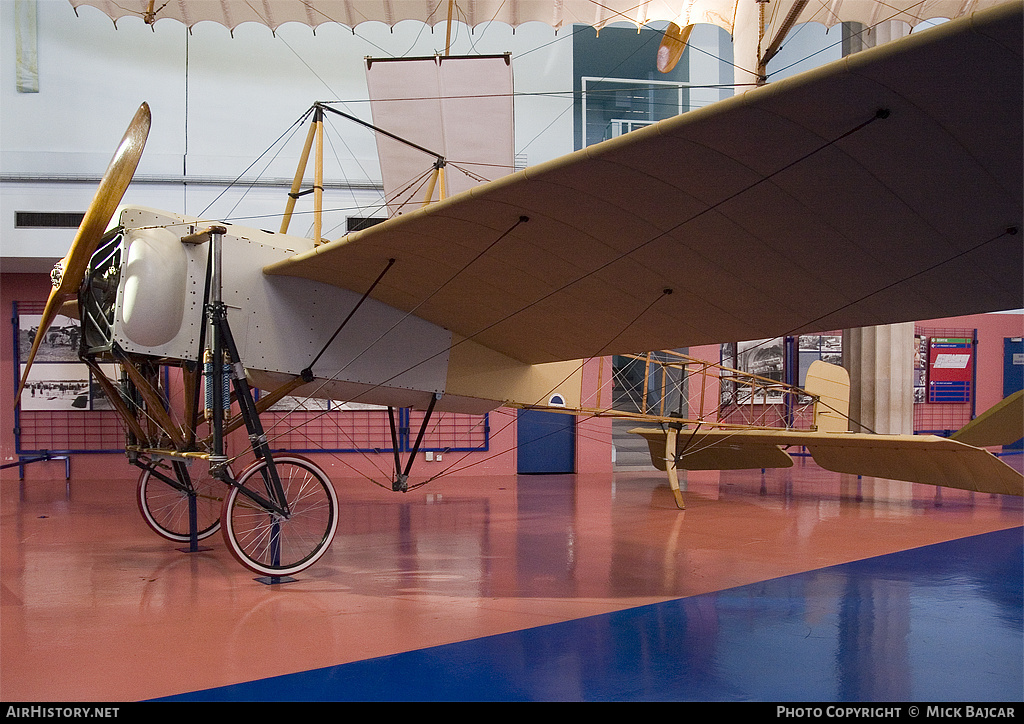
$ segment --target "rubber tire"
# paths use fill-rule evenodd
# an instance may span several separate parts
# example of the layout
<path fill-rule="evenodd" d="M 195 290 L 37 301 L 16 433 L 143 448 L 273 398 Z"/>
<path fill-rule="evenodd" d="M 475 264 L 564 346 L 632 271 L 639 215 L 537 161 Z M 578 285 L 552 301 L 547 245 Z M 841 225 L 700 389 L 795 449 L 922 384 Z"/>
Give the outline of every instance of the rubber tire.
<path fill-rule="evenodd" d="M 188 511 L 188 495 L 174 488 L 151 474 L 149 470 L 144 470 L 140 476 L 137 488 L 137 504 L 144 520 L 150 528 L 163 538 L 181 543 L 191 542 Z M 197 508 L 198 540 L 203 540 L 220 530 L 224 483 L 208 474 L 192 481 L 199 497 Z"/>
<path fill-rule="evenodd" d="M 221 517 L 221 530 L 226 544 L 234 557 L 246 568 L 262 575 L 276 577 L 293 575 L 315 564 L 328 550 L 336 532 L 338 521 L 338 500 L 332 484 L 326 474 L 308 459 L 292 454 L 274 455 L 274 461 L 292 514 L 289 519 L 279 521 L 282 553 L 277 565 L 271 560 L 269 546 L 271 515 L 234 486 L 224 501 Z M 238 479 L 239 485 L 249 487 L 262 495 L 266 495 L 260 471 L 267 466 L 265 461 L 260 460 L 246 468 Z"/>

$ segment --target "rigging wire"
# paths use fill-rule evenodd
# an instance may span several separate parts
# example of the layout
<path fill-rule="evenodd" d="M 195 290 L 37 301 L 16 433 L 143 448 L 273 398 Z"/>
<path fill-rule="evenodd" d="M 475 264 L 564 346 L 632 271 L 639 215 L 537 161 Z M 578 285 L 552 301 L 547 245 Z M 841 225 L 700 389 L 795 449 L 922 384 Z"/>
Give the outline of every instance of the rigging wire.
<path fill-rule="evenodd" d="M 519 309 L 487 325 L 482 329 L 452 344 L 451 348 L 458 346 L 536 305 L 571 286 L 600 272 L 617 262 L 700 217 L 774 177 L 849 136 L 879 120 L 887 117 L 887 113 L 879 111 L 871 118 L 857 125 L 829 141 L 810 151 L 721 200 L 635 247 L 613 258 L 594 269 L 523 306 Z M 529 219 L 524 216 L 499 237 L 470 260 L 457 272 L 406 314 L 402 319 L 408 317 L 462 273 L 466 271 L 472 264 L 517 227 L 521 223 L 525 223 Z M 426 360 L 416 363 L 403 372 L 398 373 L 376 385 L 374 389 L 383 385 L 438 355 L 436 354 Z M 397 322 L 392 328 L 379 337 L 377 342 L 397 326 Z M 370 344 L 357 358 L 374 345 Z M 661 299 L 671 290 L 664 290 Z M 343 369 L 334 374 L 340 374 Z M 621 330 L 616 337 L 622 334 Z"/>
<path fill-rule="evenodd" d="M 310 108 L 285 131 L 244 170 L 209 203 L 198 216 L 202 217 L 206 215 L 211 206 L 226 194 L 230 190 L 265 156 L 286 137 L 295 133 L 304 121 L 306 117 L 313 113 L 313 108 Z"/>
<path fill-rule="evenodd" d="M 296 57 L 333 95 L 336 95 L 330 86 L 302 56 L 281 35 L 275 34 L 275 38 L 279 39 Z M 562 111 L 543 129 L 532 139 L 524 145 L 520 152 L 524 152 L 528 148 L 566 113 L 573 109 L 575 105 L 569 105 Z M 572 38 L 579 32 L 583 32 L 592 26 L 581 25 L 568 35 L 560 38 L 556 38 L 549 42 L 520 54 L 520 57 L 542 49 L 554 43 L 568 38 Z M 647 40 L 636 47 L 617 64 L 615 68 L 619 67 L 629 59 L 646 47 L 650 40 Z M 730 62 L 698 46 L 688 46 L 688 48 L 706 54 L 720 62 L 730 64 Z M 737 84 L 714 84 L 707 86 L 692 86 L 685 84 L 680 84 L 680 87 L 695 88 L 716 88 L 737 87 Z M 779 73 L 824 51 L 824 49 L 810 54 L 804 58 L 781 69 L 773 71 L 771 75 Z M 550 95 L 563 95 L 562 93 L 544 92 L 539 93 L 512 93 L 513 97 L 520 97 Z M 657 38 L 663 36 L 666 31 L 655 28 L 649 23 L 645 23 L 643 27 L 649 30 L 653 31 L 652 38 Z M 349 103 L 360 102 L 360 101 L 350 101 L 338 100 L 330 102 L 340 104 L 347 108 Z M 232 186 L 245 175 L 259 159 L 258 157 L 250 167 L 233 182 Z M 461 18 L 466 18 L 465 12 L 457 4 L 455 5 Z M 348 151 L 352 159 L 358 164 L 359 162 L 355 154 L 351 153 L 351 149 L 345 144 Z M 417 36 L 417 41 L 421 34 L 428 24 L 424 22 Z M 361 35 L 359 37 L 363 40 L 378 47 L 367 38 Z M 204 216 L 213 202 L 199 215 Z M 479 97 L 484 97 L 488 94 L 479 94 Z M 412 46 L 406 53 L 407 54 L 412 51 Z M 777 8 L 773 8 L 773 12 L 777 12 Z M 343 135 L 341 143 L 345 143 Z M 360 168 L 365 174 L 365 170 L 360 166 Z M 802 29 L 806 22 L 799 27 Z M 868 28 L 861 32 L 867 32 Z M 795 35 L 791 34 L 790 39 Z M 895 17 L 897 13 L 890 17 Z M 569 94 L 564 94 L 567 98 Z M 440 8 L 440 2 L 437 7 Z M 466 23 L 457 23 L 461 25 Z M 735 64 L 731 64 L 736 68 Z M 474 97 L 470 95 L 466 97 Z M 219 196 L 214 201 L 220 198 Z M 355 28 L 353 32 L 355 35 Z"/>
<path fill-rule="evenodd" d="M 887 117 L 887 113 L 879 111 L 872 117 L 810 151 L 721 200 L 629 250 L 600 265 L 596 268 L 540 297 L 453 344 L 442 353 L 446 355 L 453 348 L 476 337 L 497 325 L 523 312 L 575 284 L 596 274 L 659 239 L 763 183 L 873 123 Z M 328 379 L 321 383 L 321 387 L 337 377 L 346 367 L 365 353 L 431 298 L 441 291 L 519 226 L 529 221 L 528 217 L 522 215 L 509 228 L 467 262 L 453 275 L 411 309 L 396 323 Z M 415 363 L 408 368 L 376 384 L 371 390 L 378 388 L 422 364 L 442 354 L 438 353 L 425 360 Z M 663 298 L 672 291 L 664 289 L 659 299 Z M 357 401 L 365 392 L 352 399 Z M 623 329 L 617 333 L 615 339 L 622 334 Z M 606 344 L 602 349 L 608 349 Z"/>
<path fill-rule="evenodd" d="M 577 373 L 581 374 L 588 359 L 600 358 L 607 349 L 625 332 L 642 317 L 650 311 L 659 301 L 672 294 L 673 290 L 666 288 L 659 295 L 627 322 L 604 344 L 594 354 L 582 359 L 580 363 L 538 399 L 537 405 L 546 404 L 542 402 L 548 398 Z M 414 486 L 410 486 L 410 490 L 424 485 L 452 471 L 450 466 L 427 480 Z M 502 431 L 512 424 L 516 418 L 512 419 Z M 598 414 L 590 414 L 590 419 L 597 418 Z M 547 436 L 542 436 L 536 439 L 542 439 Z"/>
<path fill-rule="evenodd" d="M 969 250 L 957 255 L 953 258 L 957 258 L 964 255 L 969 253 L 994 240 L 995 239 L 990 239 L 989 241 L 983 242 L 972 249 Z M 915 274 L 908 278 L 912 278 L 914 276 L 916 276 L 927 272 L 929 270 L 923 270 Z M 633 55 L 637 52 L 639 52 L 640 48 L 637 48 L 631 53 L 630 54 L 627 58 L 632 56 Z M 866 123 L 861 126 L 857 128 L 853 129 L 854 130 L 849 132 L 852 132 L 858 130 L 859 130 L 860 127 L 864 127 L 862 126 L 867 124 Z M 523 311 L 530 306 L 532 306 L 532 304 L 531 304 L 521 310 L 518 310 L 520 311 L 515 313 L 518 313 L 522 311 Z M 940 263 L 936 265 L 934 266 L 939 266 L 943 263 L 947 263 L 951 260 L 947 260 L 947 262 L 940 262 Z M 475 259 L 473 260 L 472 260 L 466 265 L 467 267 L 471 264 L 472 264 Z M 880 293 L 885 290 L 883 289 L 884 290 L 879 290 L 875 292 L 875 294 Z M 500 238 L 493 243 L 498 243 L 496 242 L 501 240 L 499 239 L 504 237 L 504 236 L 503 234 L 502 237 L 499 237 Z M 899 283 L 901 282 L 894 282 L 890 287 Z M 796 163 L 804 159 L 799 159 L 796 161 L 792 163 Z M 644 245 L 645 245 L 649 243 L 654 239 L 644 243 Z M 773 75 L 776 73 L 780 72 L 782 71 L 775 71 L 774 70 Z M 836 142 L 834 141 L 825 145 L 832 145 L 830 144 Z M 570 109 L 565 109 L 567 110 L 562 112 L 563 114 L 569 110 Z M 535 304 L 543 300 L 537 300 L 539 301 L 532 303 Z M 481 331 L 476 334 L 479 334 L 486 330 L 481 330 Z M 595 270 L 595 272 L 590 272 L 592 273 L 590 274 L 595 273 L 600 270 Z M 779 169 L 781 170 L 776 172 L 777 173 L 778 173 L 785 169 Z M 996 237 L 994 238 L 999 238 L 1003 235 L 1002 234 L 998 236 L 1000 237 Z M 585 29 L 586 27 L 587 26 L 582 26 L 584 27 L 580 29 Z M 812 56 L 807 56 L 809 57 L 813 57 L 814 54 L 810 55 Z M 534 50 L 538 50 L 541 48 L 536 48 Z M 853 304 L 857 302 L 852 302 L 849 304 Z M 205 214 L 206 210 L 204 210 L 203 214 Z M 255 165 L 256 162 L 254 161 L 253 165 Z M 533 52 L 533 51 L 532 49 L 531 51 L 527 51 L 529 52 Z M 845 134 L 843 135 L 849 135 L 849 133 Z M 685 221 L 681 223 L 688 223 Z M 252 168 L 252 164 L 251 166 L 248 168 Z M 250 169 L 246 169 L 247 172 Z M 765 180 L 767 179 L 762 179 L 762 181 Z M 643 244 L 641 247 L 637 247 L 640 248 L 642 248 Z M 625 58 L 624 60 L 622 62 L 625 62 Z M 244 174 L 246 172 L 243 172 L 243 176 Z M 725 203 L 723 202 L 725 201 L 721 202 L 719 203 Z M 575 35 L 575 32 L 572 34 Z M 219 198 L 220 198 L 220 196 L 216 197 Z M 572 37 L 571 35 L 568 37 Z M 703 51 L 701 52 L 705 52 L 707 51 Z M 786 67 L 790 67 L 792 66 L 788 66 Z M 506 232 L 506 234 L 508 233 L 510 232 Z M 670 232 L 666 232 L 664 233 L 668 233 Z M 261 157 L 259 158 L 262 158 L 262 154 Z M 760 183 L 760 180 L 759 182 L 756 183 Z M 207 210 L 209 207 L 208 205 Z M 279 141 L 281 140 L 279 139 L 278 139 Z M 803 157 L 806 158 L 806 157 L 807 156 Z M 241 176 L 238 177 L 241 178 Z M 770 177 L 771 176 L 767 177 L 770 178 Z M 220 194 L 223 195 L 223 194 L 224 193 Z M 512 229 L 508 230 L 511 231 L 511 230 Z M 632 250 L 635 251 L 635 250 L 636 249 Z M 556 41 L 551 41 L 554 42 Z M 540 46 L 543 47 L 545 46 Z M 820 52 L 822 51 L 817 51 Z M 840 139 L 835 139 L 838 140 Z M 258 158 L 257 161 L 259 160 Z M 237 208 L 237 203 L 236 206 Z M 867 295 L 870 296 L 872 295 Z M 845 305 L 848 306 L 850 305 Z M 505 320 L 500 320 L 503 321 Z M 621 62 L 619 63 L 621 64 Z M 818 150 L 820 150 L 819 148 Z M 814 153 L 813 151 L 812 153 Z M 808 155 L 810 155 L 809 153 Z M 792 165 L 791 163 L 790 165 Z M 726 200 L 728 200 L 727 198 Z M 663 233 L 662 235 L 664 235 Z M 488 248 L 490 248 L 489 246 Z M 482 251 L 481 253 L 483 253 Z M 478 258 L 477 256 L 476 258 Z M 933 266 L 932 268 L 934 268 Z M 579 281 L 578 279 L 577 281 Z M 557 289 L 556 291 L 558 291 Z M 859 299 L 858 301 L 860 301 Z M 836 311 L 838 311 L 837 309 Z M 512 316 L 511 314 L 510 316 Z M 817 321 L 816 319 L 815 321 Z M 497 324 L 496 322 L 495 324 Z M 492 324 L 491 326 L 493 326 Z M 287 46 L 287 43 L 286 44 Z M 290 46 L 289 47 L 290 49 Z M 293 51 L 294 53 L 294 50 Z M 550 124 L 549 125 L 550 127 Z M 788 169 L 788 166 L 787 167 Z M 236 180 L 237 182 L 237 179 Z M 216 199 L 215 200 L 216 202 Z M 514 226 L 513 227 L 514 229 Z M 492 245 L 493 247 L 493 244 Z M 507 320 L 507 317 L 506 318 Z"/>

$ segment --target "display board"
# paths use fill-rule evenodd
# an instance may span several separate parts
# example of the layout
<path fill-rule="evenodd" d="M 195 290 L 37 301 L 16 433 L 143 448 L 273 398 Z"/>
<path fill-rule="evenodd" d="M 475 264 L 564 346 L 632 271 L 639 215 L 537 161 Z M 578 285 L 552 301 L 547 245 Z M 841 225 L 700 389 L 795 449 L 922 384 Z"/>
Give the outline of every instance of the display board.
<path fill-rule="evenodd" d="M 919 326 L 915 328 L 914 383 L 914 432 L 945 435 L 958 430 L 974 418 L 974 407 L 977 341 L 977 330 L 970 328 L 944 328 Z"/>
<path fill-rule="evenodd" d="M 81 334 L 80 321 L 69 317 L 58 316 L 42 340 L 19 406 L 15 411 L 15 431 L 16 453 L 21 456 L 49 453 L 65 454 L 123 452 L 125 439 L 120 417 L 111 408 L 86 365 L 78 360 L 78 344 Z M 17 389 L 45 304 L 41 302 L 14 302 L 12 318 L 14 341 L 13 390 Z"/>
<path fill-rule="evenodd" d="M 973 394 L 974 352 L 973 339 L 964 337 L 932 337 L 928 344 L 928 402 L 933 403 L 963 403 L 970 402 Z"/>

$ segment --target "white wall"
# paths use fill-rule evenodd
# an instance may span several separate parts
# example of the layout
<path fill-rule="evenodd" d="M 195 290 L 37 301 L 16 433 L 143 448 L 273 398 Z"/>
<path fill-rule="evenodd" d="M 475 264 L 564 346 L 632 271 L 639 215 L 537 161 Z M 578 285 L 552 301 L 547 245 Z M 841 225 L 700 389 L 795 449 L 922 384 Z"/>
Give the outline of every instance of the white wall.
<path fill-rule="evenodd" d="M 39 93 L 18 93 L 15 80 L 15 0 L 0 0 L 0 262 L 4 271 L 46 271 L 66 252 L 74 230 L 15 229 L 15 211 L 84 211 L 129 120 L 142 100 L 151 104 L 153 123 L 145 154 L 124 201 L 276 230 L 306 130 L 294 125 L 314 101 L 342 101 L 335 107 L 370 121 L 364 58 L 431 55 L 444 49 L 445 29 L 407 20 L 392 27 L 367 22 L 354 29 L 326 24 L 315 31 L 294 23 L 272 32 L 262 25 L 246 24 L 232 32 L 214 23 L 201 23 L 189 31 L 174 20 L 161 20 L 153 28 L 134 18 L 114 23 L 91 6 L 75 11 L 67 0 L 18 0 L 36 3 Z M 572 27 L 557 33 L 547 25 L 533 22 L 515 29 L 495 22 L 472 29 L 456 23 L 452 53 L 511 53 L 514 61 L 516 152 L 531 165 L 572 151 Z M 370 131 L 330 115 L 326 150 L 325 237 L 341 236 L 347 216 L 376 215 L 381 198 L 376 146 Z M 841 32 L 812 25 L 800 27 L 769 69 L 786 68 L 779 77 L 838 57 Z M 691 53 L 691 82 L 727 85 L 731 80 L 729 37 L 709 26 L 698 28 L 690 42 L 706 49 Z M 290 232 L 309 234 L 309 197 L 305 197 Z M 732 94 L 730 87 L 693 91 L 699 106 Z"/>
<path fill-rule="evenodd" d="M 39 93 L 17 93 L 15 78 L 15 0 L 0 0 L 0 252 L 4 271 L 45 271 L 66 252 L 73 230 L 14 229 L 14 211 L 84 211 L 129 120 L 142 100 L 149 103 L 154 117 L 147 148 L 125 201 L 276 229 L 306 131 L 292 127 L 314 101 L 344 101 L 336 107 L 370 121 L 363 58 L 427 55 L 443 50 L 446 29 L 409 21 L 391 28 L 375 22 L 355 28 L 324 25 L 316 31 L 293 23 L 274 32 L 251 23 L 231 31 L 209 22 L 189 30 L 175 21 L 164 20 L 149 28 L 140 20 L 123 19 L 116 27 L 106 15 L 88 6 L 76 13 L 66 0 L 37 0 Z M 571 33 L 532 23 L 515 29 L 499 24 L 456 28 L 452 53 L 512 53 L 516 93 L 516 150 L 534 164 L 572 150 Z M 371 213 L 380 200 L 380 174 L 373 134 L 355 124 L 331 116 L 325 155 L 327 190 L 324 208 L 339 210 L 325 221 L 325 235 L 340 235 L 345 216 Z M 308 233 L 308 215 L 292 224 L 293 233 Z M 247 187 L 257 175 L 271 186 Z M 238 186 L 224 194 L 225 185 L 241 176 Z"/>

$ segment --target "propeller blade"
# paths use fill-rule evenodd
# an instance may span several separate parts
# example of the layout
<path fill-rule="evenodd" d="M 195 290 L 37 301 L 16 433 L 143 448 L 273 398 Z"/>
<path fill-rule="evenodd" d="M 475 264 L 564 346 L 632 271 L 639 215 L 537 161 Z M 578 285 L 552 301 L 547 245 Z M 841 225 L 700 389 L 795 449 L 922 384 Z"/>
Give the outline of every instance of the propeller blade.
<path fill-rule="evenodd" d="M 82 221 L 64 264 L 64 272 L 57 290 L 66 295 L 76 295 L 92 255 L 95 251 L 123 197 L 138 165 L 148 136 L 151 120 L 150 110 L 147 103 L 142 103 L 130 124 L 102 180 L 94 198 Z"/>
<path fill-rule="evenodd" d="M 105 232 L 132 179 L 146 143 L 151 123 L 150 107 L 144 102 L 135 114 L 102 179 L 95 195 L 81 223 L 68 253 L 61 262 L 62 273 L 49 296 L 26 363 L 15 400 L 15 406 L 19 402 L 31 367 L 45 333 L 65 302 L 77 297 L 78 290 L 84 278 L 90 260 Z"/>
<path fill-rule="evenodd" d="M 682 56 L 693 28 L 692 24 L 682 28 L 672 22 L 664 35 L 657 52 L 657 68 L 662 73 L 668 73 L 673 69 Z"/>
<path fill-rule="evenodd" d="M 80 315 L 78 301 L 77 297 L 64 302 L 59 309 L 58 314 L 64 316 L 77 320 L 80 320 Z"/>

